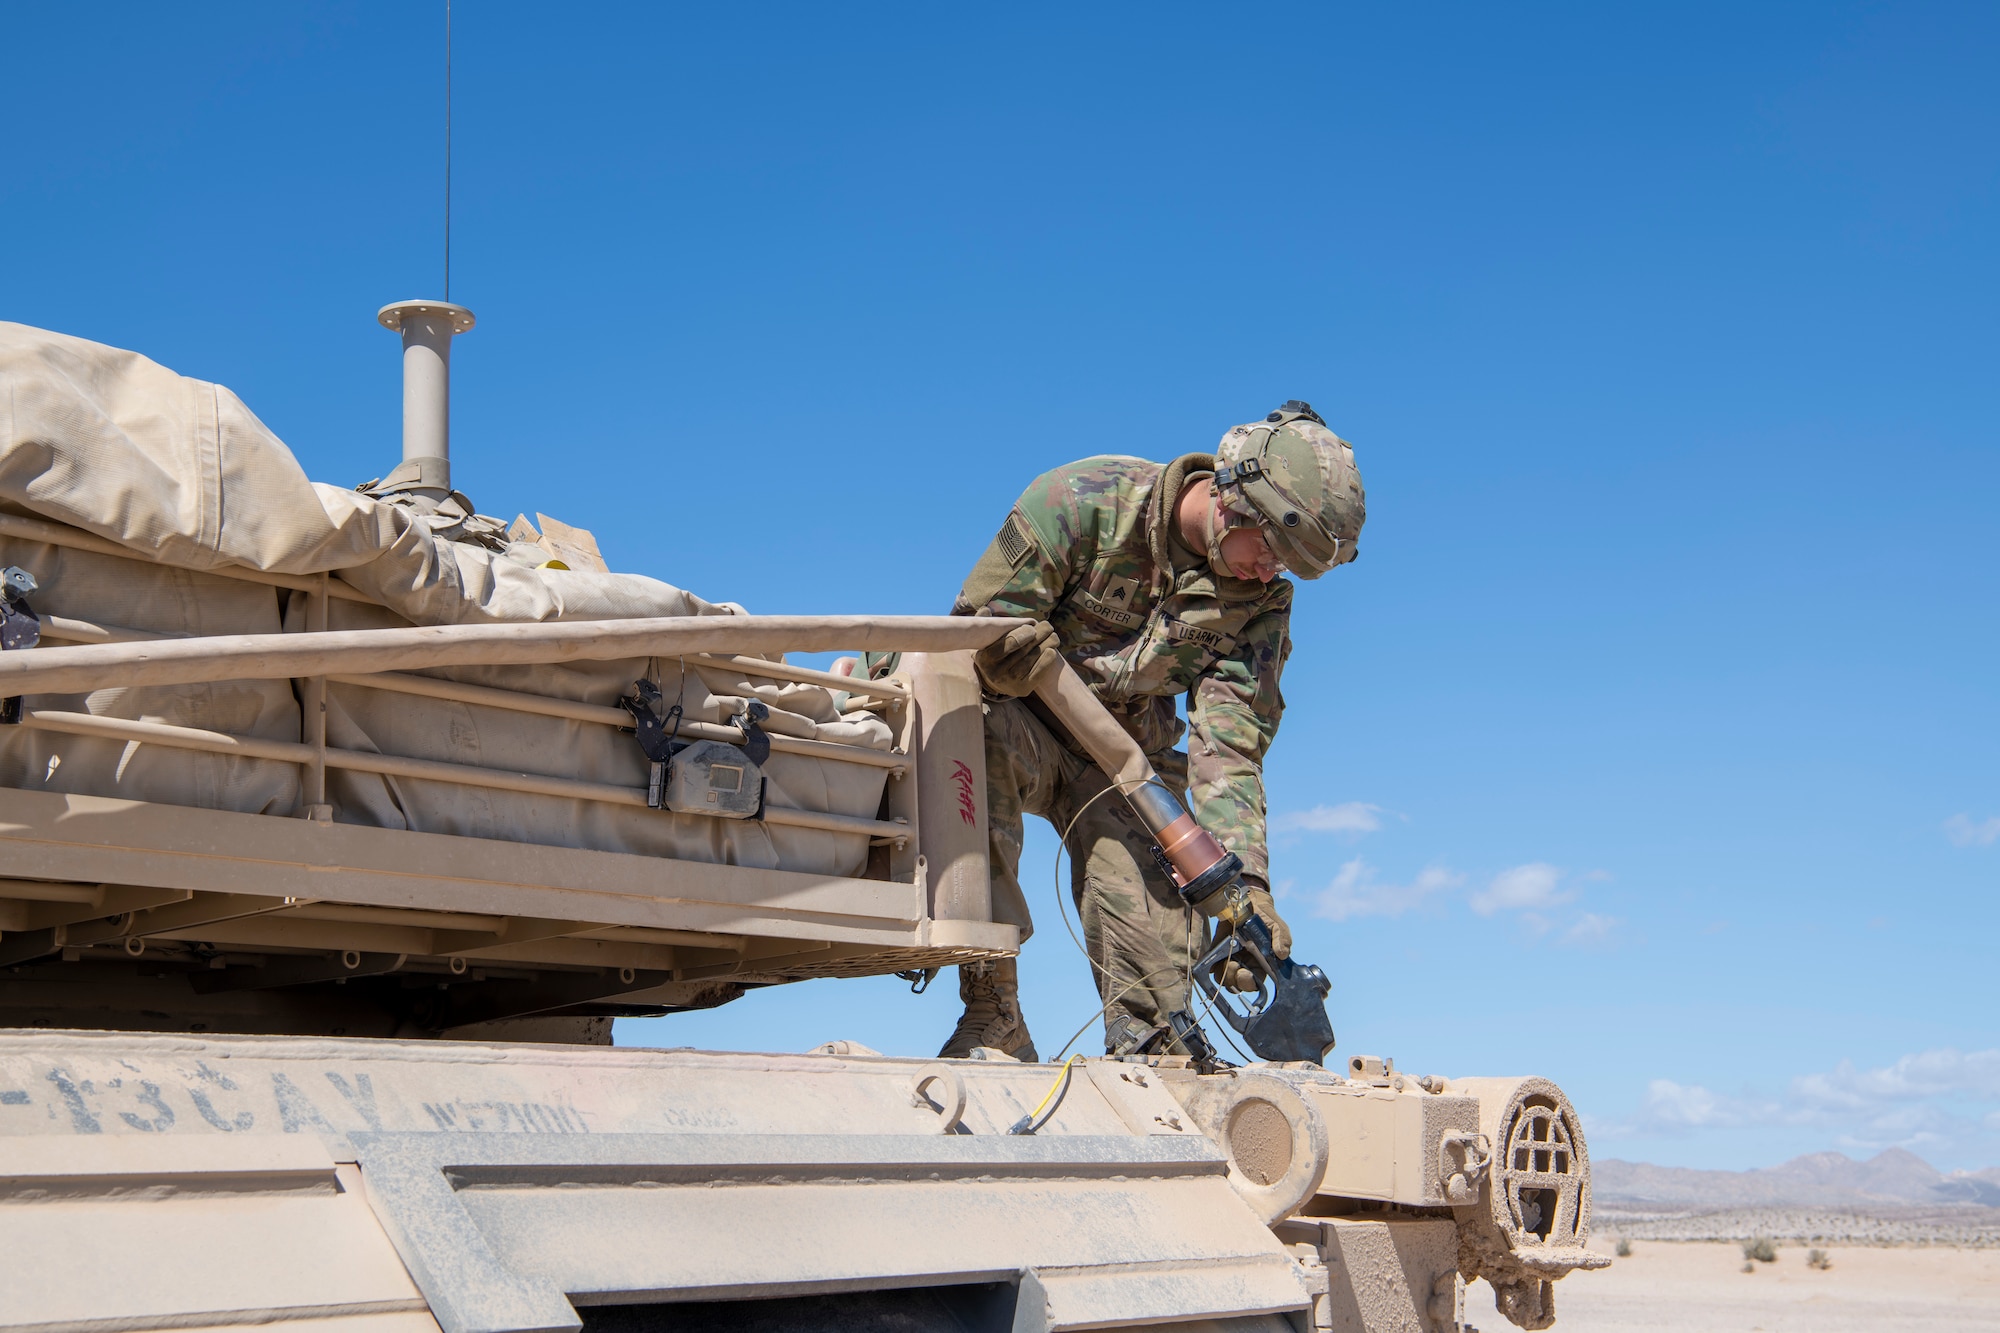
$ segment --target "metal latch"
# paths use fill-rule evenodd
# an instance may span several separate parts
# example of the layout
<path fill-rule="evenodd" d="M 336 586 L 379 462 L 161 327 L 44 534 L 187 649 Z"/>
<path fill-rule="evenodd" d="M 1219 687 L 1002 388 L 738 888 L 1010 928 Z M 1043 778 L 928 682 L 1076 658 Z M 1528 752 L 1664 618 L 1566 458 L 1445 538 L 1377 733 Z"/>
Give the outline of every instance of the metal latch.
<path fill-rule="evenodd" d="M 650 763 L 647 804 L 649 808 L 662 809 L 663 794 L 673 755 L 687 745 L 676 740 L 683 715 L 682 705 L 678 702 L 662 717 L 657 710 L 662 698 L 659 688 L 651 681 L 643 678 L 634 682 L 634 694 L 617 699 L 618 705 L 626 709 L 634 718 L 634 733 L 642 752 Z"/>
<path fill-rule="evenodd" d="M 1470 1206 L 1478 1203 L 1482 1186 L 1491 1164 L 1492 1156 L 1491 1142 L 1486 1135 L 1474 1133 L 1445 1134 L 1440 1141 L 1438 1156 L 1439 1175 L 1447 1202 L 1455 1206 Z"/>
<path fill-rule="evenodd" d="M 744 738 L 741 748 L 751 762 L 760 766 L 767 761 L 771 750 L 770 740 L 759 724 L 770 716 L 769 706 L 759 700 L 749 699 L 743 710 L 729 718 L 729 724 L 740 728 Z"/>

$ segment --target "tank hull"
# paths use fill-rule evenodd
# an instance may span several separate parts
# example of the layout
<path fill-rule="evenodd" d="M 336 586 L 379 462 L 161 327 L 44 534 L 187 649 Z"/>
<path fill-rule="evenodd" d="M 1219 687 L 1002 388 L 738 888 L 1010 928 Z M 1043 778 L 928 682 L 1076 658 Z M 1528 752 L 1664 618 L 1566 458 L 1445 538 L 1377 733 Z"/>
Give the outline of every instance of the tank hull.
<path fill-rule="evenodd" d="M 303 1331 L 493 1333 L 767 1320 L 798 1328 L 892 1314 L 917 1326 L 1026 1329 L 1115 1328 L 1210 1320 L 1232 1329 L 1455 1329 L 1461 1308 L 1460 1240 L 1429 1134 L 1479 1124 L 1478 1095 L 1373 1085 L 1314 1070 L 1256 1069 L 1201 1076 L 1171 1061 L 1087 1060 L 1066 1071 L 1002 1060 L 922 1061 L 871 1056 L 844 1042 L 801 1056 L 485 1042 L 0 1031 L 0 1245 L 12 1273 L 0 1329 L 188 1329 L 280 1320 Z M 1055 1105 L 1034 1135 L 1006 1131 L 1052 1092 Z"/>

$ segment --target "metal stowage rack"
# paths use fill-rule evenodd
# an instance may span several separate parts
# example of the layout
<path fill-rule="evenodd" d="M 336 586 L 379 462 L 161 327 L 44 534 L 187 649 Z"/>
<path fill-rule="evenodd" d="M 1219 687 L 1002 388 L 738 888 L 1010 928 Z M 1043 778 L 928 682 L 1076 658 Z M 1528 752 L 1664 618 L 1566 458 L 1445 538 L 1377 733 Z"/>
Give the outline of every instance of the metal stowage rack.
<path fill-rule="evenodd" d="M 942 617 L 696 617 L 327 631 L 329 601 L 376 602 L 334 575 L 297 576 L 230 567 L 197 574 L 266 585 L 305 599 L 298 633 L 181 637 L 43 613 L 41 647 L 0 656 L 0 695 L 22 697 L 20 727 L 299 766 L 300 808 L 279 816 L 19 788 L 0 788 L 0 968 L 139 959 L 185 974 L 194 993 L 212 996 L 378 978 L 429 991 L 418 1026 L 432 1030 L 549 1011 L 642 1012 L 715 1003 L 750 985 L 817 976 L 878 974 L 1011 953 L 1018 932 L 941 906 L 923 855 L 918 794 L 926 731 L 911 675 L 864 681 L 773 660 L 788 652 L 878 648 L 915 652 L 915 671 L 951 669 L 942 653 L 984 644 L 1012 622 Z M 770 734 L 772 751 L 884 771 L 884 794 L 874 819 L 770 804 L 758 816 L 773 825 L 867 836 L 871 853 L 860 876 L 836 876 L 340 823 L 326 795 L 329 769 L 622 806 L 647 806 L 647 788 L 328 745 L 325 706 L 329 682 L 616 728 L 633 725 L 621 707 L 413 674 L 426 669 L 671 656 L 754 680 L 816 684 L 847 693 L 846 709 L 879 715 L 896 737 L 891 749 Z M 225 680 L 291 680 L 301 707 L 297 741 L 35 706 L 34 696 Z M 0 514 L 0 536 L 142 561 L 145 554 L 59 523 Z M 688 740 L 744 741 L 739 726 L 689 720 L 679 731 Z"/>

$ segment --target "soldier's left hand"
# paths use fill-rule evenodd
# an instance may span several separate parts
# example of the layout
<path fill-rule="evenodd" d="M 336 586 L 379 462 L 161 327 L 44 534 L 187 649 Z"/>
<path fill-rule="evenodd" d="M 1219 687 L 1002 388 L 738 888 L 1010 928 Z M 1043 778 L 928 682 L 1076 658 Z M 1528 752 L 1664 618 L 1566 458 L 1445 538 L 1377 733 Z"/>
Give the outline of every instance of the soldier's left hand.
<path fill-rule="evenodd" d="M 1280 959 L 1288 958 L 1292 947 L 1292 937 L 1288 926 L 1279 915 L 1269 888 L 1261 880 L 1245 875 L 1243 885 L 1249 898 L 1254 914 L 1264 922 L 1272 938 L 1274 955 Z"/>
<path fill-rule="evenodd" d="M 1056 631 L 1047 621 L 1034 621 L 1013 628 L 1004 636 L 976 652 L 974 661 L 983 686 L 993 694 L 1009 697 L 1020 697 L 1033 692 L 1037 680 L 1060 660 Z"/>
<path fill-rule="evenodd" d="M 1240 884 L 1255 916 L 1264 923 L 1272 939 L 1272 951 L 1276 959 L 1288 958 L 1292 942 L 1289 928 L 1277 912 L 1272 895 L 1262 881 L 1246 875 Z M 1214 975 L 1222 987 L 1243 994 L 1254 994 L 1260 989 L 1261 981 L 1258 973 L 1233 958 L 1217 965 Z"/>
<path fill-rule="evenodd" d="M 1261 988 L 1261 981 L 1257 972 L 1232 959 L 1220 964 L 1216 970 L 1217 980 L 1223 988 L 1245 995 L 1257 993 Z"/>

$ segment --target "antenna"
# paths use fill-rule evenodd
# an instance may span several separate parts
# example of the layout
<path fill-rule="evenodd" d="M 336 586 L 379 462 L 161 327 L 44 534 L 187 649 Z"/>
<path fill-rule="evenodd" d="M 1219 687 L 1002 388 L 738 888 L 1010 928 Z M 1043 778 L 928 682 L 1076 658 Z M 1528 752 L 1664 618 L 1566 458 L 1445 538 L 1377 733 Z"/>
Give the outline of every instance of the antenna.
<path fill-rule="evenodd" d="M 444 179 L 444 298 L 448 303 L 450 294 L 451 171 L 452 145 L 452 45 L 451 0 L 445 0 L 445 156 Z"/>
<path fill-rule="evenodd" d="M 474 326 L 473 313 L 449 302 L 451 138 L 451 3 L 445 0 L 446 32 L 445 199 L 444 224 L 444 301 L 406 300 L 381 307 L 376 317 L 382 326 L 401 335 L 404 369 L 403 462 L 378 483 L 376 494 L 409 493 L 430 509 L 450 496 L 452 489 L 449 456 L 449 369 L 452 338 Z"/>

